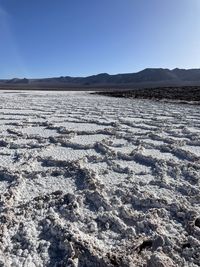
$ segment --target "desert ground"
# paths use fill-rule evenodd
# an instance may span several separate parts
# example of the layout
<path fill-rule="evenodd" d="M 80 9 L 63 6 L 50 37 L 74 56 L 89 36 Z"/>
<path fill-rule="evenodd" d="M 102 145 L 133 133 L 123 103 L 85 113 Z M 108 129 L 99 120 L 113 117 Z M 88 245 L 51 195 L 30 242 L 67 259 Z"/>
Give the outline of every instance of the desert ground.
<path fill-rule="evenodd" d="M 200 267 L 200 106 L 162 102 L 138 99 L 115 98 L 82 92 L 44 92 L 0 91 L 0 98 L 0 266 L 17 267 L 73 267 L 110 267 L 115 266 L 146 267 Z"/>

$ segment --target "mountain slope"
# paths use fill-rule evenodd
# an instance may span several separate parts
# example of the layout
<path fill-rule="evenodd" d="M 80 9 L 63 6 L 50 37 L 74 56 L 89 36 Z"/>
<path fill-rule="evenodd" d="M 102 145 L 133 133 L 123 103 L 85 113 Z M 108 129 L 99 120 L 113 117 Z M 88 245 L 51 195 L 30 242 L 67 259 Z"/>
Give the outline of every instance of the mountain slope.
<path fill-rule="evenodd" d="M 136 73 L 131 73 L 111 75 L 104 73 L 99 74 L 86 77 L 70 77 L 70 76 L 50 78 L 38 79 L 17 79 L 17 78 L 9 80 L 0 80 L 0 85 L 9 86 L 21 85 L 32 86 L 53 86 L 76 87 L 81 87 L 79 86 L 88 87 L 96 86 L 94 87 L 113 86 L 117 86 L 121 87 L 126 86 L 140 87 L 147 86 L 153 86 L 182 85 L 200 85 L 200 69 L 179 69 L 177 68 L 172 70 L 159 68 L 148 68 Z"/>

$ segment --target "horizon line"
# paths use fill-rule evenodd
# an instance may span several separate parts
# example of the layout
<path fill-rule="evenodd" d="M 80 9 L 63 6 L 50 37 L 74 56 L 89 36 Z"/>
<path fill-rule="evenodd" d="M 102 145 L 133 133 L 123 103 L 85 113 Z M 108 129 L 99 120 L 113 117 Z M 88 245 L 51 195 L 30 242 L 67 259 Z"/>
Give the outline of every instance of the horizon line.
<path fill-rule="evenodd" d="M 145 70 L 151 69 L 155 70 L 159 70 L 159 69 L 172 71 L 177 69 L 182 70 L 199 70 L 200 68 L 177 68 L 179 67 L 173 68 L 155 67 L 148 67 L 146 68 L 145 68 L 135 72 L 124 72 L 116 73 L 112 74 L 107 72 L 101 72 L 94 74 L 79 76 L 71 75 L 73 76 L 67 75 L 52 76 L 40 77 L 41 78 L 35 77 L 27 77 L 21 76 L 21 77 L 5 78 L 0 78 L 0 81 L 7 80 L 12 80 L 17 79 L 21 80 L 26 79 L 31 80 L 48 79 L 65 77 L 78 78 L 85 78 L 99 75 L 104 74 L 106 74 L 110 76 L 120 75 L 129 74 L 135 74 L 141 72 Z"/>

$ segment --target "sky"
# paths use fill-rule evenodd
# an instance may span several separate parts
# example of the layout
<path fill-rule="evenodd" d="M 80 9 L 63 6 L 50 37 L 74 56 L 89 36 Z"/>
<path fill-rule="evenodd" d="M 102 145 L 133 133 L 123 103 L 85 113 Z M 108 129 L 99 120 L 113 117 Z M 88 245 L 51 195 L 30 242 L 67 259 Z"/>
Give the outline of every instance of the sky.
<path fill-rule="evenodd" d="M 104 72 L 112 74 L 137 72 L 145 68 L 200 68 L 200 0 L 0 0 L 0 78 L 26 77 L 33 78 L 64 76 L 86 76 Z"/>

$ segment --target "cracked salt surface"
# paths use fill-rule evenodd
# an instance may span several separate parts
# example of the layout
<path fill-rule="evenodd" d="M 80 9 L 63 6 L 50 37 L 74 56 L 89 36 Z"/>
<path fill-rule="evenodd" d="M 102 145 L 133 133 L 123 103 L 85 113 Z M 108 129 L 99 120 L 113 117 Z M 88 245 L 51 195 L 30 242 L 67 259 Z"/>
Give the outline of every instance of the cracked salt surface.
<path fill-rule="evenodd" d="M 87 156 L 91 156 L 95 155 L 98 156 L 98 155 L 94 149 L 80 150 L 76 149 L 75 151 L 73 148 L 62 147 L 56 146 L 58 147 L 51 147 L 44 150 L 39 154 L 40 157 L 45 158 L 51 157 L 56 160 L 67 160 L 65 161 L 77 160 Z"/>
<path fill-rule="evenodd" d="M 105 267 L 110 266 L 167 267 L 174 266 L 193 267 L 200 266 L 200 132 L 200 107 L 188 105 L 165 103 L 143 100 L 110 98 L 81 92 L 8 92 L 1 92 L 0 105 L 0 254 L 0 266 L 28 267 L 57 266 L 101 266 Z"/>
<path fill-rule="evenodd" d="M 45 127 L 41 127 L 37 126 L 39 127 L 29 127 L 21 128 L 21 130 L 22 134 L 33 135 L 38 135 L 42 137 L 46 137 L 58 135 L 56 131 L 54 130 L 50 130 L 43 128 Z"/>
<path fill-rule="evenodd" d="M 92 144 L 96 142 L 101 142 L 104 138 L 105 140 L 105 135 L 99 134 L 94 134 L 92 135 L 77 135 L 71 138 L 70 140 L 74 143 L 78 143 L 82 145 L 87 145 Z"/>

